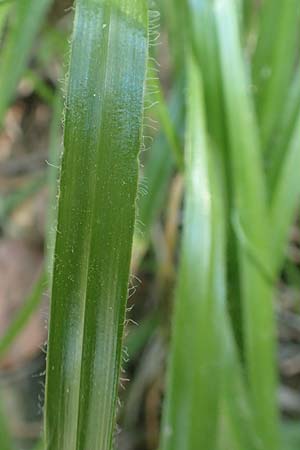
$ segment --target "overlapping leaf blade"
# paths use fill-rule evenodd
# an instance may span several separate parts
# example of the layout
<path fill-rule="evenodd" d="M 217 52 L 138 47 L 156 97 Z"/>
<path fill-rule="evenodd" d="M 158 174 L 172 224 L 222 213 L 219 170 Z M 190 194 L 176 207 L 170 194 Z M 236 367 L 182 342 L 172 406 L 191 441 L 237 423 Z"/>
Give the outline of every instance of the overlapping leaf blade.
<path fill-rule="evenodd" d="M 239 242 L 239 258 L 241 270 L 242 294 L 246 361 L 251 393 L 250 397 L 256 417 L 256 428 L 266 448 L 274 449 L 278 446 L 275 369 L 275 328 L 272 302 L 273 294 L 272 281 L 265 276 L 271 260 L 271 250 L 268 229 L 268 211 L 266 201 L 265 183 L 260 155 L 260 144 L 251 101 L 248 95 L 248 84 L 240 43 L 235 6 L 233 0 L 225 0 L 215 4 L 215 11 L 219 43 L 227 125 L 229 134 L 231 166 L 234 185 L 235 207 L 233 218 L 243 231 L 244 239 L 237 235 Z M 252 257 L 249 252 L 251 247 Z"/>
<path fill-rule="evenodd" d="M 224 312 L 225 279 L 222 251 L 222 209 L 220 205 L 220 196 L 216 187 L 216 180 L 207 140 L 202 88 L 196 64 L 192 61 L 189 67 L 189 77 L 188 116 L 186 150 L 186 200 L 180 271 L 176 296 L 170 357 L 166 389 L 166 395 L 161 446 L 162 450 L 192 450 L 196 448 L 215 449 L 216 437 L 221 376 L 220 363 L 221 354 L 220 349 L 221 336 L 218 326 L 218 320 Z"/>

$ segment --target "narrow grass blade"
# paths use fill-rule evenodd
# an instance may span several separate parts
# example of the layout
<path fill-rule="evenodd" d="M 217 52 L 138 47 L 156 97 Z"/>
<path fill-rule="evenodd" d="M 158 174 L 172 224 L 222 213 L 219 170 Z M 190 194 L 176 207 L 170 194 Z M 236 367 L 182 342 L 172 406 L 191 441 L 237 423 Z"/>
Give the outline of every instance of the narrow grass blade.
<path fill-rule="evenodd" d="M 16 89 L 18 83 L 26 66 L 34 38 L 41 27 L 46 14 L 52 0 L 20 0 L 13 5 L 13 12 L 9 30 L 5 40 L 5 43 L 0 54 L 0 127 L 1 127 L 6 109 L 11 101 Z"/>
<path fill-rule="evenodd" d="M 34 311 L 36 311 L 41 303 L 42 295 L 45 290 L 47 286 L 47 277 L 44 271 L 40 276 L 37 282 L 28 298 L 25 302 L 23 307 L 19 310 L 15 318 L 8 328 L 5 333 L 0 340 L 0 360 L 9 349 L 11 344 L 13 343 L 16 338 L 28 323 Z"/>
<path fill-rule="evenodd" d="M 224 110 L 222 100 L 222 88 L 220 74 L 220 66 L 217 55 L 218 55 L 217 40 L 215 23 L 212 8 L 212 4 L 211 0 L 200 0 L 198 1 L 188 0 L 188 22 L 189 26 L 187 30 L 188 37 L 194 49 L 194 53 L 201 68 L 204 88 L 204 92 L 207 117 L 213 119 L 208 121 L 208 130 L 211 138 L 217 146 L 219 151 L 224 151 L 226 143 L 224 116 Z"/>
<path fill-rule="evenodd" d="M 55 252 L 52 290 L 46 389 L 46 449 L 51 450 L 107 450 L 111 449 L 115 422 L 118 384 L 121 359 L 121 350 L 135 212 L 138 172 L 138 154 L 140 149 L 145 75 L 148 49 L 147 12 L 146 2 L 138 0 L 78 0 L 76 6 L 66 109 L 66 117 Z"/>
<path fill-rule="evenodd" d="M 282 114 L 281 121 L 278 127 L 277 137 L 274 143 L 270 157 L 268 161 L 268 179 L 269 191 L 272 193 L 278 180 L 278 177 L 290 143 L 300 112 L 300 66 L 299 64 L 292 84 L 289 90 L 287 99 L 282 110 Z"/>
<path fill-rule="evenodd" d="M 261 264 L 255 263 L 241 239 L 237 235 L 239 250 L 239 261 L 241 272 L 246 364 L 250 387 L 250 400 L 256 415 L 255 425 L 266 449 L 276 449 L 278 442 L 278 429 L 276 399 L 275 353 L 274 345 L 275 339 L 275 327 L 272 301 L 273 295 L 272 286 L 261 269 L 270 267 L 271 261 L 271 256 L 268 225 L 268 214 L 259 142 L 257 130 L 254 118 L 253 107 L 248 96 L 248 83 L 240 43 L 235 6 L 232 0 L 226 0 L 215 3 L 215 11 L 220 52 L 221 65 L 230 147 L 231 168 L 234 186 L 235 207 L 233 215 L 240 224 L 250 246 Z"/>
<path fill-rule="evenodd" d="M 259 30 L 259 34 L 257 47 L 253 61 L 253 83 L 257 91 L 256 95 L 257 101 L 257 109 L 261 128 L 262 150 L 272 153 L 272 146 L 270 146 L 270 141 L 275 130 L 289 88 L 296 59 L 296 55 L 300 21 L 299 18 L 300 9 L 298 0 L 267 0 L 263 3 Z"/>
<path fill-rule="evenodd" d="M 191 62 L 189 66 L 189 83 L 186 161 L 186 199 L 180 271 L 173 320 L 173 330 L 163 420 L 161 450 L 175 450 L 214 449 L 216 444 L 216 435 L 220 389 L 220 338 L 217 319 L 224 313 L 224 264 L 218 265 L 223 261 L 220 254 L 221 248 L 218 241 L 221 237 L 222 231 L 219 227 L 222 222 L 219 202 L 220 196 L 216 193 L 212 175 L 215 168 L 211 167 L 212 162 L 206 135 L 206 129 L 202 87 L 195 63 Z"/>
<path fill-rule="evenodd" d="M 290 228 L 296 214 L 296 209 L 300 204 L 300 186 L 299 179 L 300 157 L 300 144 L 299 140 L 300 132 L 300 114 L 298 119 L 281 168 L 276 185 L 274 187 L 271 200 L 271 211 L 272 237 L 273 262 L 275 273 L 280 270 L 284 261 L 289 235 Z"/>
<path fill-rule="evenodd" d="M 189 25 L 187 29 L 193 49 L 202 72 L 206 110 L 208 119 L 207 123 L 209 138 L 215 146 L 216 150 L 219 154 L 221 159 L 221 165 L 225 181 L 223 189 L 225 205 L 225 214 L 227 215 L 226 224 L 228 234 L 227 245 L 229 258 L 228 263 L 227 277 L 228 283 L 228 293 L 230 313 L 232 317 L 236 336 L 241 347 L 242 345 L 240 293 L 240 283 L 236 239 L 234 231 L 231 222 L 230 212 L 233 207 L 233 187 L 232 172 L 230 166 L 230 159 L 228 156 L 228 139 L 226 126 L 221 77 L 220 63 L 218 56 L 218 46 L 215 19 L 213 11 L 213 3 L 209 0 L 202 0 L 196 1 L 188 0 L 189 9 L 188 10 Z"/>
<path fill-rule="evenodd" d="M 169 145 L 169 147 L 172 152 L 177 165 L 177 168 L 182 171 L 184 167 L 184 158 L 180 138 L 175 128 L 166 102 L 164 96 L 159 79 L 155 77 L 157 77 L 156 68 L 152 67 L 152 71 L 150 68 L 150 77 L 153 78 L 153 89 L 155 90 L 155 94 L 153 96 L 154 102 L 155 100 L 157 104 L 156 109 L 159 122 L 166 137 Z"/>
<path fill-rule="evenodd" d="M 231 328 L 231 323 L 225 313 L 220 322 L 220 328 L 222 328 L 223 371 L 222 382 L 222 407 L 220 410 L 223 417 L 221 415 L 221 427 L 220 431 L 221 435 L 220 450 L 224 450 L 222 435 L 222 421 L 225 421 L 225 426 L 229 433 L 231 446 L 229 448 L 239 450 L 264 450 L 264 446 L 255 425 L 255 417 L 250 399 L 248 394 L 246 377 L 241 364 L 238 351 Z"/>

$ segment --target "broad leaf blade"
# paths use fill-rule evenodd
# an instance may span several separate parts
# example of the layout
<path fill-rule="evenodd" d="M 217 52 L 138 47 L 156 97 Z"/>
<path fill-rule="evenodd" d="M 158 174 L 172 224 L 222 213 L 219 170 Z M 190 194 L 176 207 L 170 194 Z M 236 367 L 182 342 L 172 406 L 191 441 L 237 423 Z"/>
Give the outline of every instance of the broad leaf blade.
<path fill-rule="evenodd" d="M 106 450 L 111 448 L 115 421 L 117 392 L 131 250 L 134 222 L 138 172 L 137 159 L 141 141 L 142 112 L 147 53 L 147 8 L 143 0 L 77 0 L 66 110 L 66 119 L 61 179 L 52 291 L 46 397 L 46 448 L 53 450 L 85 449 Z"/>

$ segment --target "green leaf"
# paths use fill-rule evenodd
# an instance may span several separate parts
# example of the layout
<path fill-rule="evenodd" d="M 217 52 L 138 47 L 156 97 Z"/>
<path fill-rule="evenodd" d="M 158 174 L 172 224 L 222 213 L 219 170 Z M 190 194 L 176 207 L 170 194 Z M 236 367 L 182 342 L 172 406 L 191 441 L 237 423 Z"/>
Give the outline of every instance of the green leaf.
<path fill-rule="evenodd" d="M 238 353 L 231 328 L 231 324 L 225 313 L 219 324 L 222 331 L 223 366 L 222 379 L 222 406 L 221 413 L 223 412 L 221 419 L 225 422 L 220 429 L 220 450 L 224 450 L 224 444 L 223 433 L 224 427 L 229 436 L 230 449 L 242 450 L 263 450 L 264 447 L 255 424 L 255 414 L 249 397 L 246 378 L 240 362 Z"/>
<path fill-rule="evenodd" d="M 283 108 L 282 109 L 281 120 L 278 126 L 278 132 L 272 150 L 272 154 L 270 159 L 268 162 L 268 179 L 269 191 L 272 193 L 278 180 L 279 173 L 284 162 L 286 155 L 300 112 L 300 66 L 298 66 L 293 82 L 289 90 L 288 96 Z"/>
<path fill-rule="evenodd" d="M 146 2 L 139 0 L 78 0 L 76 6 L 67 99 L 63 157 L 62 164 L 51 304 L 46 390 L 46 449 L 51 450 L 111 450 L 115 421 L 117 396 L 132 240 L 135 217 L 135 205 L 138 175 L 138 154 L 140 150 L 144 88 L 148 48 L 147 15 Z"/>
<path fill-rule="evenodd" d="M 299 16 L 300 10 L 298 0 L 267 0 L 263 3 L 261 15 L 261 22 L 259 28 L 258 42 L 253 61 L 253 82 L 256 92 L 257 107 L 260 126 L 261 128 L 262 150 L 268 152 L 268 156 L 272 154 L 272 150 L 271 139 L 280 116 L 282 107 L 286 98 L 294 69 L 296 58 L 297 45 L 299 34 Z"/>
<path fill-rule="evenodd" d="M 224 117 L 224 109 L 222 101 L 222 89 L 220 71 L 220 65 L 218 59 L 218 48 L 215 23 L 212 8 L 212 4 L 211 0 L 200 0 L 196 1 L 188 0 L 188 20 L 189 26 L 187 30 L 189 41 L 193 48 L 194 53 L 201 68 L 204 88 L 205 104 L 207 115 L 209 119 L 207 125 L 210 137 L 217 146 L 219 151 L 223 152 L 226 145 L 226 141 Z"/>
<path fill-rule="evenodd" d="M 220 368 L 221 349 L 220 345 L 219 320 L 224 313 L 225 301 L 225 284 L 223 232 L 221 197 L 216 185 L 217 171 L 211 156 L 206 134 L 206 129 L 202 87 L 197 67 L 193 61 L 188 65 L 189 75 L 188 117 L 186 148 L 186 194 L 180 270 L 176 296 L 173 327 L 163 420 L 161 450 L 175 450 L 214 449 L 216 444 L 216 435 L 222 372 Z"/>
<path fill-rule="evenodd" d="M 5 41 L 5 43 L 0 54 L 0 126 L 1 128 L 5 112 L 15 92 L 18 83 L 26 67 L 34 39 L 36 35 L 43 23 L 44 19 L 52 0 L 19 0 L 13 7 L 13 12 L 9 29 Z"/>
<path fill-rule="evenodd" d="M 241 270 L 241 283 L 244 326 L 246 367 L 250 386 L 250 401 L 254 409 L 256 429 L 266 449 L 276 449 L 278 442 L 278 423 L 276 401 L 275 348 L 275 328 L 273 308 L 273 287 L 261 269 L 270 267 L 272 259 L 269 232 L 268 211 L 266 201 L 265 183 L 260 156 L 260 144 L 251 100 L 248 94 L 248 82 L 241 48 L 235 7 L 232 0 L 226 0 L 215 3 L 215 11 L 219 43 L 226 116 L 229 138 L 231 167 L 234 186 L 234 208 L 233 215 L 238 218 L 248 242 L 261 264 L 257 265 L 253 258 L 249 258 L 249 253 L 243 242 L 238 239 L 239 251 L 239 263 Z"/>
<path fill-rule="evenodd" d="M 226 226 L 228 230 L 227 246 L 229 255 L 227 275 L 228 283 L 228 292 L 230 313 L 232 316 L 236 335 L 239 341 L 240 346 L 242 346 L 240 294 L 240 279 L 238 275 L 239 270 L 237 260 L 237 250 L 236 239 L 231 222 L 231 210 L 233 207 L 233 177 L 228 156 L 228 139 L 226 125 L 221 78 L 220 62 L 218 56 L 218 46 L 215 19 L 213 9 L 213 3 L 209 0 L 200 0 L 196 1 L 188 0 L 188 25 L 187 30 L 193 50 L 201 69 L 204 87 L 205 102 L 207 117 L 207 126 L 210 140 L 219 154 L 221 159 L 220 164 L 225 181 L 223 187 L 224 198 L 225 202 Z"/>
<path fill-rule="evenodd" d="M 271 203 L 272 245 L 272 262 L 275 272 L 279 272 L 284 262 L 291 224 L 295 218 L 296 210 L 300 203 L 300 187 L 299 178 L 300 156 L 300 144 L 299 140 L 300 132 L 300 115 L 299 115 L 289 144 L 287 148 L 285 157 L 281 165 L 280 171 L 277 182 L 273 189 Z"/>

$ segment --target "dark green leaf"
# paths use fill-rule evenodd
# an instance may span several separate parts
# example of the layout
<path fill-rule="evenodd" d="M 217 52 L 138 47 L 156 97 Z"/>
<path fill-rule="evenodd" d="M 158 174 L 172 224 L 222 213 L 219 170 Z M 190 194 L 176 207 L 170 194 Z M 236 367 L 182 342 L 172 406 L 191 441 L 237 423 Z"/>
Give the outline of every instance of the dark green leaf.
<path fill-rule="evenodd" d="M 130 260 L 134 223 L 138 173 L 138 155 L 141 143 L 142 114 L 148 42 L 146 2 L 138 0 L 77 0 L 76 7 L 66 108 L 65 133 L 61 177 L 52 292 L 46 394 L 46 449 L 51 450 L 107 450 L 111 448 L 115 423 L 116 407 Z"/>

